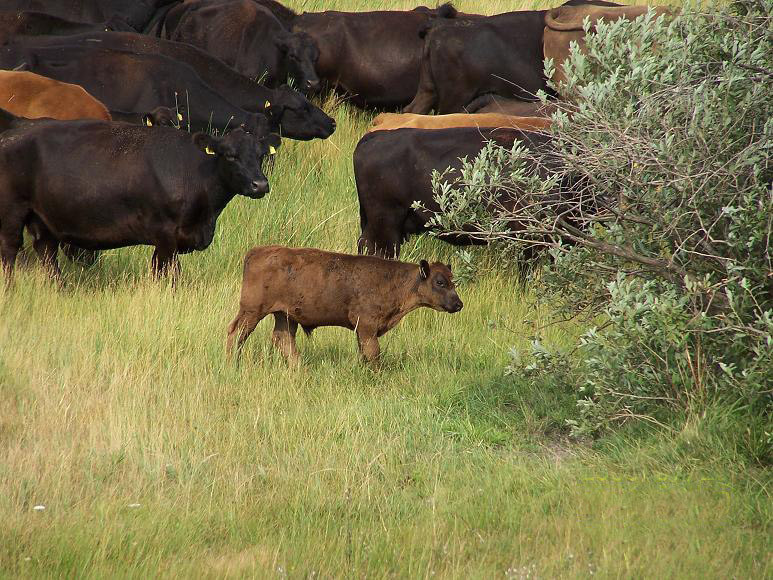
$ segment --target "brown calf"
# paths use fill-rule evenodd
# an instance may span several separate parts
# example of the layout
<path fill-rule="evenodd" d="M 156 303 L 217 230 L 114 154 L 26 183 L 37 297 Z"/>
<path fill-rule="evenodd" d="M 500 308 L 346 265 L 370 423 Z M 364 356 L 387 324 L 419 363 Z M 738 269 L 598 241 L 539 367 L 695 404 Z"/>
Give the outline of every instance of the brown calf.
<path fill-rule="evenodd" d="M 551 119 L 546 117 L 525 117 L 494 113 L 478 114 L 469 114 L 459 113 L 440 115 L 424 115 L 409 113 L 381 113 L 374 119 L 368 132 L 406 128 L 431 129 L 443 129 L 464 127 L 509 128 L 532 131 L 538 131 L 550 127 Z"/>
<path fill-rule="evenodd" d="M 105 106 L 80 86 L 62 82 L 27 71 L 0 71 L 0 107 L 18 116 L 32 119 L 45 117 L 60 120 L 95 119 L 110 121 L 112 117 Z"/>
<path fill-rule="evenodd" d="M 230 357 L 238 332 L 237 351 L 260 322 L 267 314 L 274 314 L 273 343 L 292 364 L 297 364 L 299 360 L 295 337 L 299 323 L 307 333 L 320 326 L 339 326 L 356 331 L 361 354 L 367 362 L 377 362 L 380 351 L 378 338 L 396 326 L 406 314 L 422 306 L 451 313 L 461 311 L 463 304 L 455 290 L 450 266 L 439 263 L 428 264 L 424 259 L 419 265 L 367 256 L 358 256 L 311 249 L 267 246 L 252 248 L 245 257 L 244 270 L 239 312 L 228 328 L 227 351 Z"/>

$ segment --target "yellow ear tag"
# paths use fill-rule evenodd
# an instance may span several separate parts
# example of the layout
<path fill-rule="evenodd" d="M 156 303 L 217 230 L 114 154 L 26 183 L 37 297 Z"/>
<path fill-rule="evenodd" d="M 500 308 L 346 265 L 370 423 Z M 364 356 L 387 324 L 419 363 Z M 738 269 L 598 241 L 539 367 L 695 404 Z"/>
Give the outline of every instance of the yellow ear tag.
<path fill-rule="evenodd" d="M 269 153 L 270 155 L 274 155 L 276 152 L 276 151 L 275 147 L 270 145 L 269 148 Z"/>
<path fill-rule="evenodd" d="M 268 100 L 267 100 L 264 105 L 264 108 L 270 108 L 271 104 Z"/>
<path fill-rule="evenodd" d="M 178 120 L 181 121 L 183 120 L 183 117 L 178 111 L 177 116 Z"/>
<path fill-rule="evenodd" d="M 150 118 L 148 116 L 145 120 L 145 124 L 149 127 L 152 127 L 153 125 L 153 124 Z"/>
<path fill-rule="evenodd" d="M 215 153 L 208 145 L 205 149 L 206 154 L 211 155 L 215 155 Z"/>

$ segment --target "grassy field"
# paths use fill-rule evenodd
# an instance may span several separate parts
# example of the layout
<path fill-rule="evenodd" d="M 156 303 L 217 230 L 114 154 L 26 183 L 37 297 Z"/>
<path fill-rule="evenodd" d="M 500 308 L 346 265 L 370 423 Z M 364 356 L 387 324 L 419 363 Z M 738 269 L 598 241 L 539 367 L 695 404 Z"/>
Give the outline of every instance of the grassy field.
<path fill-rule="evenodd" d="M 252 245 L 274 243 L 354 252 L 360 228 L 350 155 L 373 115 L 327 104 L 340 128 L 328 141 L 284 142 L 270 176 L 273 191 L 264 200 L 235 199 L 220 219 L 215 241 L 207 251 L 182 257 L 183 278 L 176 288 L 149 278 L 149 248 L 107 251 L 93 269 L 64 268 L 68 287 L 58 292 L 29 251 L 11 292 L 0 293 L 0 577 L 422 577 L 479 578 L 624 577 L 763 578 L 772 576 L 770 474 L 747 465 L 697 418 L 673 434 L 631 429 L 592 443 L 569 441 L 564 422 L 575 413 L 573 392 L 503 374 L 512 348 L 524 349 L 550 315 L 530 305 L 540 287 L 519 285 L 512 272 L 499 271 L 486 250 L 475 250 L 485 273 L 459 290 L 467 307 L 456 316 L 429 311 L 414 312 L 382 340 L 384 366 L 377 372 L 360 365 L 353 332 L 321 328 L 312 339 L 299 338 L 303 366 L 291 371 L 269 346 L 270 321 L 263 322 L 247 344 L 240 367 L 224 359 L 225 327 L 236 312 L 242 257 Z M 409 242 L 402 259 L 453 259 L 453 249 L 427 238 Z M 546 344 L 564 346 L 583 329 L 569 325 L 540 331 Z M 325 6 L 347 9 L 412 7 L 413 3 L 339 0 Z M 496 12 L 524 5 L 458 1 L 462 10 Z M 290 3 L 306 10 L 319 9 L 317 1 Z"/>

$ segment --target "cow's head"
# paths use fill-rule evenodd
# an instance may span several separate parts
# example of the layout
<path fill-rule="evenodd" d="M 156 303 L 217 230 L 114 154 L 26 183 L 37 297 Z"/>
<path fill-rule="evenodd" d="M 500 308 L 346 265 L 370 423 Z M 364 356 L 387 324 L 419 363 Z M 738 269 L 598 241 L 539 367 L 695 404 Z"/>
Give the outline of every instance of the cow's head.
<path fill-rule="evenodd" d="M 313 93 L 318 91 L 321 85 L 315 69 L 315 65 L 319 57 L 319 50 L 315 41 L 307 34 L 303 32 L 296 32 L 278 36 L 276 40 L 277 47 L 285 56 L 289 75 L 296 80 L 300 89 L 307 93 Z"/>
<path fill-rule="evenodd" d="M 315 138 L 326 139 L 336 130 L 336 122 L 301 94 L 285 84 L 275 91 L 271 101 L 267 100 L 264 104 L 265 113 L 269 115 L 274 126 L 281 129 L 281 134 L 286 137 L 299 140 L 309 140 Z"/>
<path fill-rule="evenodd" d="M 264 156 L 273 154 L 279 146 L 281 139 L 276 134 L 250 134 L 240 127 L 221 138 L 202 133 L 197 133 L 192 137 L 195 144 L 206 154 L 216 157 L 218 177 L 226 190 L 235 194 L 240 194 L 253 199 L 259 199 L 269 192 L 269 183 L 261 168 Z"/>
<path fill-rule="evenodd" d="M 438 262 L 430 264 L 424 259 L 419 264 L 419 272 L 417 286 L 417 290 L 421 304 L 437 310 L 452 313 L 459 312 L 464 306 L 456 291 L 450 266 Z"/>
<path fill-rule="evenodd" d="M 184 111 L 167 107 L 160 106 L 142 116 L 142 124 L 149 126 L 163 126 L 179 128 L 181 125 L 184 118 Z"/>

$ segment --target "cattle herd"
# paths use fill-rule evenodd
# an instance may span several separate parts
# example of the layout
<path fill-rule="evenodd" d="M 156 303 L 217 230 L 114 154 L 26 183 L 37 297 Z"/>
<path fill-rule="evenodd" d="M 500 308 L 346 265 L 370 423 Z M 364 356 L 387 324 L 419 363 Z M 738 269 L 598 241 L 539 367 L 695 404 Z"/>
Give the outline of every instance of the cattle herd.
<path fill-rule="evenodd" d="M 277 152 L 281 138 L 304 140 L 328 138 L 336 129 L 335 121 L 308 99 L 320 91 L 336 91 L 356 106 L 404 112 L 379 114 L 354 151 L 354 169 L 361 214 L 360 256 L 274 246 L 255 248 L 246 254 L 240 311 L 228 329 L 228 350 L 241 345 L 265 315 L 275 314 L 274 343 L 291 363 L 297 361 L 295 330 L 335 325 L 355 330 L 365 360 L 378 359 L 378 337 L 394 327 L 409 311 L 422 306 L 453 313 L 462 309 L 448 264 L 396 262 L 404 239 L 427 228 L 428 214 L 413 207 L 416 200 L 430 211 L 436 207 L 431 188 L 431 172 L 460 166 L 460 158 L 476 155 L 488 140 L 509 147 L 518 141 L 537 153 L 550 147 L 549 117 L 556 105 L 537 101 L 538 90 L 560 100 L 544 76 L 544 57 L 556 58 L 555 86 L 561 87 L 561 66 L 571 40 L 583 45 L 583 21 L 638 16 L 646 7 L 627 7 L 599 0 L 573 0 L 550 11 L 520 11 L 488 16 L 457 12 L 450 4 L 404 11 L 296 13 L 274 0 L 0 0 L 0 249 L 6 282 L 9 286 L 25 228 L 33 238 L 33 247 L 53 278 L 61 282 L 58 249 L 71 259 L 92 263 L 100 250 L 137 245 L 153 245 L 152 272 L 178 276 L 178 255 L 209 247 L 219 215 L 236 194 L 259 200 L 270 190 L 262 159 Z M 472 240 L 458 236 L 447 241 L 463 244 Z"/>

